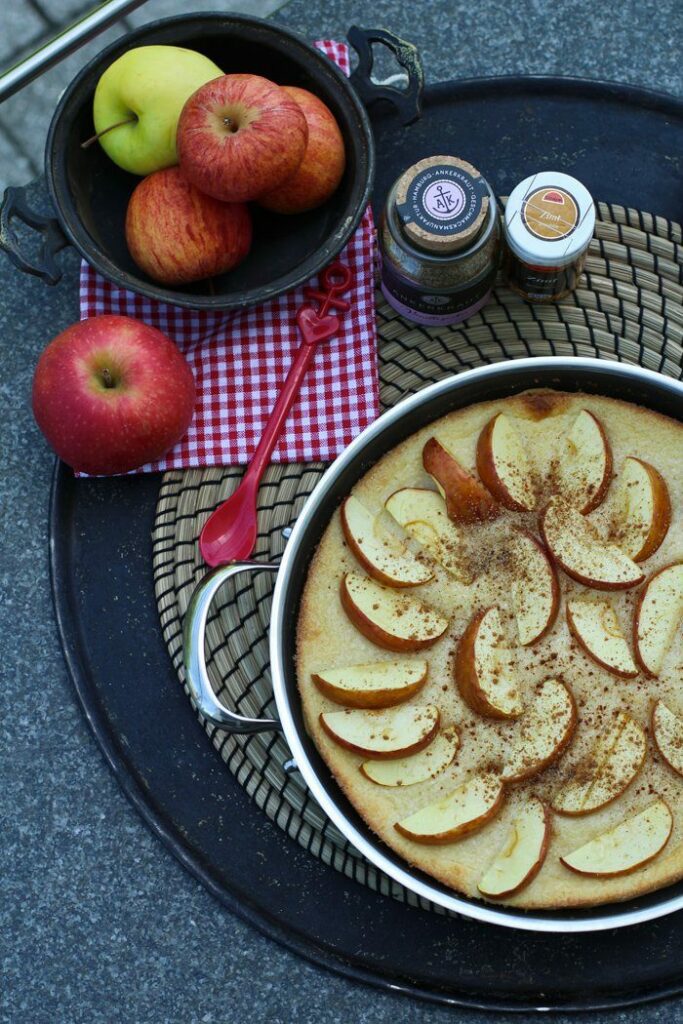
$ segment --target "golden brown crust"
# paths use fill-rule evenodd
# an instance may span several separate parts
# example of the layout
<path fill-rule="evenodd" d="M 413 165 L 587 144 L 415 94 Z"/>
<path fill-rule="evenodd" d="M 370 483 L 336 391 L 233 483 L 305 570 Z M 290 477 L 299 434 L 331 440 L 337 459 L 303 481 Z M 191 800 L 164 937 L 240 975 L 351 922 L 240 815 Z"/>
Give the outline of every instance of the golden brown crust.
<path fill-rule="evenodd" d="M 343 537 L 338 515 L 334 516 L 312 561 L 300 607 L 297 637 L 297 669 L 306 726 L 340 787 L 376 835 L 408 863 L 458 892 L 481 900 L 477 887 L 484 863 L 499 848 L 516 807 L 532 793 L 549 805 L 554 793 L 569 780 L 614 712 L 625 709 L 643 726 L 649 725 L 653 695 L 661 695 L 676 713 L 683 714 L 675 665 L 681 663 L 683 639 L 655 686 L 643 673 L 625 682 L 586 658 L 571 642 L 566 616 L 561 614 L 539 643 L 523 650 L 523 682 L 526 698 L 541 679 L 557 675 L 569 683 L 576 699 L 578 724 L 561 758 L 532 779 L 506 785 L 507 797 L 498 814 L 477 830 L 452 843 L 431 846 L 409 840 L 394 828 L 394 823 L 449 792 L 480 766 L 492 771 L 503 765 L 513 723 L 481 717 L 464 702 L 452 681 L 455 644 L 478 609 L 509 600 L 509 560 L 497 546 L 501 535 L 512 526 L 535 531 L 535 515 L 512 512 L 500 507 L 497 519 L 462 525 L 463 554 L 475 578 L 468 586 L 436 565 L 434 581 L 416 590 L 416 596 L 452 620 L 444 636 L 419 655 L 429 662 L 429 675 L 418 699 L 441 707 L 443 729 L 457 724 L 462 741 L 450 766 L 433 778 L 409 787 L 382 787 L 372 783 L 359 771 L 361 758 L 332 742 L 317 721 L 321 711 L 335 708 L 312 681 L 312 674 L 324 668 L 378 660 L 378 647 L 346 619 L 339 601 L 339 578 L 356 567 Z M 683 797 L 679 778 L 658 754 L 654 743 L 639 774 L 623 794 L 603 808 L 582 817 L 554 816 L 545 864 L 524 888 L 501 899 L 512 907 L 535 909 L 585 908 L 638 897 L 683 878 Z M 584 407 L 597 415 L 607 432 L 617 467 L 630 454 L 657 465 L 671 495 L 671 526 L 659 549 L 652 554 L 647 575 L 655 574 L 666 564 L 683 561 L 683 464 L 674 456 L 683 441 L 682 425 L 640 407 L 597 396 L 551 392 L 533 392 L 460 410 L 422 428 L 373 466 L 353 490 L 368 507 L 382 507 L 388 496 L 401 487 L 431 487 L 422 465 L 422 449 L 431 437 L 438 436 L 463 466 L 475 465 L 477 439 L 487 423 L 500 411 L 517 418 L 536 468 Z M 674 832 L 665 850 L 641 870 L 613 878 L 592 878 L 569 872 L 560 862 L 560 856 L 643 808 L 655 793 L 667 801 L 675 816 Z M 610 599 L 622 621 L 632 619 L 638 591 L 615 591 Z M 589 518 L 606 534 L 613 491 L 608 489 L 605 500 Z M 582 586 L 563 574 L 558 583 L 566 601 L 583 593 Z M 547 502 L 553 491 L 540 489 L 540 497 Z"/>

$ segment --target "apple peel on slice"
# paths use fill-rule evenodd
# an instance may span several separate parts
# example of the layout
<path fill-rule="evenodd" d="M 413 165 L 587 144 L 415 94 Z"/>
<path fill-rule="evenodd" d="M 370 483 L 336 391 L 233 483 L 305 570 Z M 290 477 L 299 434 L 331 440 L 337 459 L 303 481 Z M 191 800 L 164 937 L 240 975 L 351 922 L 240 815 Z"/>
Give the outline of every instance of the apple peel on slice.
<path fill-rule="evenodd" d="M 506 782 L 520 782 L 538 774 L 551 764 L 557 761 L 571 741 L 577 724 L 577 709 L 573 695 L 566 685 L 557 679 L 549 679 L 542 684 L 529 708 L 519 723 L 519 730 L 500 777 Z"/>
<path fill-rule="evenodd" d="M 652 734 L 655 745 L 662 758 L 677 774 L 683 776 L 683 719 L 677 715 L 660 699 L 655 704 L 653 708 L 651 723 Z"/>
<path fill-rule="evenodd" d="M 552 468 L 553 480 L 559 494 L 580 512 L 586 514 L 599 506 L 605 497 L 612 475 L 612 453 L 604 427 L 597 417 L 588 410 L 582 409 L 562 439 L 560 450 Z"/>
<path fill-rule="evenodd" d="M 667 485 L 660 473 L 651 464 L 630 455 L 624 461 L 618 484 L 612 520 L 611 537 L 624 552 L 637 563 L 646 560 L 658 550 L 667 534 L 671 521 L 671 504 Z"/>
<path fill-rule="evenodd" d="M 555 497 L 550 500 L 541 516 L 540 525 L 543 538 L 555 562 L 572 578 L 588 587 L 604 590 L 619 590 L 632 588 L 642 582 L 645 578 L 640 568 L 614 544 L 602 539 L 593 525 L 575 508 L 563 499 Z"/>
<path fill-rule="evenodd" d="M 551 816 L 547 807 L 537 797 L 532 796 L 515 816 L 504 844 L 478 884 L 479 892 L 490 899 L 501 899 L 510 897 L 525 887 L 535 878 L 542 866 L 546 856 L 551 836 Z"/>
<path fill-rule="evenodd" d="M 683 618 L 683 563 L 675 563 L 662 568 L 650 578 L 640 594 L 634 617 L 634 640 L 636 660 L 646 675 L 653 678 L 660 675 L 667 654 L 673 643 L 677 631 Z"/>
<path fill-rule="evenodd" d="M 417 752 L 429 744 L 439 729 L 440 714 L 436 704 L 415 705 L 379 710 L 364 710 L 352 709 L 321 713 L 319 719 L 322 729 L 339 745 L 352 752 L 378 759 L 404 757 Z"/>
<path fill-rule="evenodd" d="M 384 585 L 396 587 L 414 587 L 428 582 L 434 577 L 431 569 L 409 552 L 401 542 L 381 526 L 378 517 L 368 510 L 354 495 L 345 498 L 340 510 L 340 518 L 345 538 L 352 552 L 360 564 L 371 576 Z"/>
<path fill-rule="evenodd" d="M 653 860 L 667 844 L 673 828 L 673 816 L 666 802 L 660 798 L 656 800 L 641 812 L 626 819 L 570 853 L 560 857 L 561 864 L 579 874 L 593 877 L 606 878 L 629 874 Z"/>
<path fill-rule="evenodd" d="M 415 651 L 431 646 L 443 636 L 449 626 L 449 620 L 432 608 L 407 595 L 404 591 L 383 587 L 369 577 L 354 573 L 347 573 L 341 580 L 341 603 L 349 619 L 365 637 L 379 646 L 394 651 Z"/>
<path fill-rule="evenodd" d="M 531 646 L 545 636 L 554 624 L 560 606 L 560 590 L 556 571 L 543 545 L 528 531 L 516 528 L 512 533 L 511 547 L 513 574 L 510 590 L 513 609 L 517 625 L 519 642 L 523 646 Z"/>
<path fill-rule="evenodd" d="M 494 519 L 501 514 L 500 506 L 480 481 L 462 467 L 458 460 L 433 436 L 426 443 L 423 449 L 423 467 L 435 482 L 446 503 L 447 514 L 454 523 L 471 524 Z"/>
<path fill-rule="evenodd" d="M 600 809 L 620 796 L 632 782 L 642 767 L 646 756 L 647 742 L 644 730 L 630 715 L 620 712 L 611 725 L 599 738 L 590 756 L 588 764 L 579 766 L 574 778 L 557 793 L 552 802 L 553 809 L 559 813 L 571 816 L 581 816 Z"/>
<path fill-rule="evenodd" d="M 394 828 L 403 836 L 416 842 L 429 845 L 438 845 L 453 842 L 478 829 L 492 819 L 502 806 L 504 797 L 504 787 L 499 778 L 491 773 L 482 773 L 471 777 L 444 797 L 395 823 Z"/>
<path fill-rule="evenodd" d="M 615 612 L 608 600 L 585 596 L 568 600 L 566 610 L 569 630 L 579 645 L 590 658 L 613 675 L 624 678 L 634 678 L 639 672 L 621 628 Z"/>
<path fill-rule="evenodd" d="M 312 674 L 313 682 L 324 695 L 335 702 L 351 707 L 371 709 L 387 707 L 402 703 L 418 693 L 423 687 L 428 675 L 427 661 L 403 659 L 352 665 L 339 668 L 322 670 Z"/>
<path fill-rule="evenodd" d="M 517 718 L 522 712 L 523 706 L 518 687 L 509 664 L 506 650 L 503 646 L 503 635 L 499 610 L 495 605 L 474 615 L 458 644 L 454 661 L 454 674 L 456 683 L 463 700 L 475 711 L 484 716 L 501 719 Z"/>
<path fill-rule="evenodd" d="M 460 743 L 459 733 L 454 725 L 437 734 L 428 746 L 419 752 L 408 757 L 394 760 L 370 760 L 360 764 L 360 771 L 369 780 L 383 787 L 407 787 L 434 778 L 448 767 L 453 762 Z"/>
<path fill-rule="evenodd" d="M 457 525 L 448 518 L 445 500 L 438 492 L 422 488 L 403 488 L 393 493 L 385 502 L 385 509 L 413 540 L 420 544 L 425 550 L 455 578 L 466 584 L 472 583 L 472 577 L 464 564 L 462 535 Z"/>
<path fill-rule="evenodd" d="M 505 507 L 514 511 L 532 511 L 536 505 L 536 496 L 532 471 L 524 444 L 518 428 L 513 419 L 503 413 L 499 413 L 488 422 L 479 436 L 476 455 L 477 470 L 481 480 L 495 498 Z"/>

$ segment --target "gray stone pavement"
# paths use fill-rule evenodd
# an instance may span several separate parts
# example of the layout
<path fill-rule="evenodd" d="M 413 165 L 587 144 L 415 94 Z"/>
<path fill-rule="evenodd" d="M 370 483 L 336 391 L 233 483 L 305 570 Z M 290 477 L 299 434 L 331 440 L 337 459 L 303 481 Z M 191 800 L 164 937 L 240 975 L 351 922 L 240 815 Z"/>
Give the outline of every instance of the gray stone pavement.
<path fill-rule="evenodd" d="M 284 0 L 234 0 L 218 3 L 207 0 L 199 4 L 192 0 L 149 0 L 107 31 L 91 41 L 0 105 L 0 191 L 8 185 L 24 184 L 42 172 L 44 145 L 53 110 L 61 93 L 81 67 L 109 43 L 126 32 L 147 22 L 196 10 L 219 9 L 223 11 L 235 11 L 265 17 L 282 6 Z M 1 6 L 0 21 L 0 69 L 4 70 L 21 57 L 55 36 L 57 32 L 97 6 L 91 0 L 6 0 Z"/>

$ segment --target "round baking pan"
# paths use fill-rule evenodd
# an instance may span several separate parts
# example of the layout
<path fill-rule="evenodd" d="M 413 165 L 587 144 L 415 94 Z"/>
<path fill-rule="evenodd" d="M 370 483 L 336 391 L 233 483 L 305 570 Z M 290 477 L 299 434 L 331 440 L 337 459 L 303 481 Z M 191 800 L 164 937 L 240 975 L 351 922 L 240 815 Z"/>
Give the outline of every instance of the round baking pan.
<path fill-rule="evenodd" d="M 462 896 L 410 866 L 378 840 L 343 793 L 306 731 L 296 680 L 295 639 L 299 605 L 311 557 L 340 501 L 350 493 L 355 483 L 380 458 L 425 425 L 453 411 L 481 402 L 504 398 L 530 388 L 542 387 L 605 395 L 643 406 L 676 419 L 683 408 L 683 383 L 637 366 L 592 359 L 555 357 L 522 359 L 474 369 L 435 383 L 394 406 L 358 436 L 327 470 L 300 513 L 279 567 L 251 561 L 221 567 L 208 574 L 195 589 L 184 622 L 184 660 L 187 683 L 202 715 L 226 731 L 251 732 L 282 728 L 297 765 L 314 797 L 349 842 L 382 871 L 418 896 L 443 908 L 484 922 L 538 932 L 579 932 L 612 929 L 644 922 L 683 908 L 683 883 L 631 901 L 575 911 L 538 912 L 501 907 Z M 272 680 L 279 720 L 246 718 L 226 709 L 213 692 L 204 658 L 205 623 L 213 600 L 220 587 L 235 574 L 265 569 L 277 572 L 270 624 L 270 653 Z"/>

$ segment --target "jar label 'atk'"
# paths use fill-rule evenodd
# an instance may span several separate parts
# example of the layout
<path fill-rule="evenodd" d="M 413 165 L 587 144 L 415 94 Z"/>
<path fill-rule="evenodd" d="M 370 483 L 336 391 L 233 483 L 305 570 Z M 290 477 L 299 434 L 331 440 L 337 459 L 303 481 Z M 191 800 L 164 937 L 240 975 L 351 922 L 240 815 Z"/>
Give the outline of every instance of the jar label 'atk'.
<path fill-rule="evenodd" d="M 404 225 L 415 224 L 431 235 L 457 235 L 468 229 L 480 215 L 483 202 L 489 194 L 485 180 L 481 176 L 473 177 L 462 168 L 446 164 L 436 164 L 422 169 L 410 182 L 404 202 L 397 205 L 397 212 Z"/>

